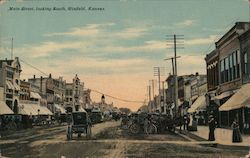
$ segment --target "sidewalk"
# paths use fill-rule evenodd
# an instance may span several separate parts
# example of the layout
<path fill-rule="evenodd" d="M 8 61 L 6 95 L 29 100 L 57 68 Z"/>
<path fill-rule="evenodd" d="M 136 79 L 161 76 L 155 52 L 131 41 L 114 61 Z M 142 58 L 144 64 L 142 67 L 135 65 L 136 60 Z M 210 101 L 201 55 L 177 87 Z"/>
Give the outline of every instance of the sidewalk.
<path fill-rule="evenodd" d="M 243 142 L 239 143 L 232 143 L 232 130 L 228 129 L 220 128 L 216 128 L 215 133 L 215 143 L 221 144 L 222 145 L 239 146 L 250 147 L 250 135 L 242 135 Z M 208 139 L 209 130 L 208 126 L 198 126 L 197 129 L 197 131 L 190 131 L 190 133 L 191 133 L 206 140 Z"/>

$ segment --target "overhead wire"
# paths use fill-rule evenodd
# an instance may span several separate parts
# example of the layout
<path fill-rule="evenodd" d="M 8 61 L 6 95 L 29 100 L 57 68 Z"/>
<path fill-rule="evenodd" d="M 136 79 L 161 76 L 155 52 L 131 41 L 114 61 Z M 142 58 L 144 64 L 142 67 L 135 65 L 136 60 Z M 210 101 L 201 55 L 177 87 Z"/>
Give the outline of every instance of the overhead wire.
<path fill-rule="evenodd" d="M 114 98 L 113 99 L 125 102 L 138 103 L 144 103 L 144 101 L 138 101 L 125 99 L 117 97 L 107 94 L 104 93 L 94 89 L 89 88 L 85 88 L 83 89 L 88 89 L 96 93 L 105 95 L 106 96 L 110 98 Z M 49 75 L 38 68 L 34 66 L 33 65 L 28 63 L 25 61 L 21 59 L 19 59 L 19 60 L 29 66 L 38 71 L 46 76 L 50 76 Z"/>

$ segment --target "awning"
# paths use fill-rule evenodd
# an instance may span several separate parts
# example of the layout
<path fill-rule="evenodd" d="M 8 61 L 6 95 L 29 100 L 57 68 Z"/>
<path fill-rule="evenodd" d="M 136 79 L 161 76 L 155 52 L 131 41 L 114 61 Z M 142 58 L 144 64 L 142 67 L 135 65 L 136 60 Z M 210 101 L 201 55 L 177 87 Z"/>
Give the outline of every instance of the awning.
<path fill-rule="evenodd" d="M 222 105 L 219 109 L 219 111 L 228 111 L 244 107 L 246 107 L 250 108 L 250 83 L 243 85 L 237 92 Z"/>
<path fill-rule="evenodd" d="M 195 111 L 204 109 L 206 105 L 206 100 L 205 95 L 201 95 L 203 96 L 199 96 L 195 102 L 190 106 L 192 107 L 188 109 L 188 112 L 191 113 L 195 112 Z"/>
<path fill-rule="evenodd" d="M 179 100 L 181 99 L 178 99 L 178 106 L 181 106 L 183 103 L 184 102 Z"/>
<path fill-rule="evenodd" d="M 41 99 L 41 97 L 38 93 L 34 92 L 30 92 L 30 98 Z"/>
<path fill-rule="evenodd" d="M 58 94 L 56 94 L 54 95 L 58 98 L 60 98 L 62 97 Z"/>
<path fill-rule="evenodd" d="M 86 112 L 85 109 L 84 109 L 81 107 L 79 107 L 79 112 Z"/>
<path fill-rule="evenodd" d="M 53 114 L 47 107 L 43 106 L 39 106 L 39 111 L 40 109 L 39 114 L 40 115 L 53 115 Z"/>
<path fill-rule="evenodd" d="M 6 79 L 6 84 L 9 90 L 10 89 L 15 90 L 15 88 L 11 82 L 7 80 Z"/>
<path fill-rule="evenodd" d="M 60 113 L 65 114 L 66 112 L 66 110 L 61 106 L 57 104 L 54 104 L 54 105 L 56 109 L 56 111 L 59 111 Z"/>
<path fill-rule="evenodd" d="M 198 95 L 194 95 L 196 96 L 192 96 L 191 99 L 192 101 L 198 98 Z"/>
<path fill-rule="evenodd" d="M 18 85 L 14 82 L 13 83 L 14 88 L 15 86 L 15 90 L 20 91 L 20 86 Z"/>
<path fill-rule="evenodd" d="M 53 115 L 51 111 L 46 107 L 45 106 L 41 106 L 38 104 L 21 104 L 19 113 L 25 115 Z"/>
<path fill-rule="evenodd" d="M 20 104 L 19 113 L 19 114 L 28 115 L 38 115 L 38 111 L 36 110 L 39 108 L 35 108 L 39 106 L 40 105 L 34 104 Z"/>
<path fill-rule="evenodd" d="M 0 115 L 9 114 L 14 114 L 12 110 L 8 107 L 4 101 L 0 101 Z"/>
<path fill-rule="evenodd" d="M 213 100 L 218 99 L 216 100 L 220 100 L 224 98 L 234 94 L 234 92 L 232 91 L 228 91 L 226 92 L 225 92 L 217 96 L 215 96 L 211 99 Z"/>

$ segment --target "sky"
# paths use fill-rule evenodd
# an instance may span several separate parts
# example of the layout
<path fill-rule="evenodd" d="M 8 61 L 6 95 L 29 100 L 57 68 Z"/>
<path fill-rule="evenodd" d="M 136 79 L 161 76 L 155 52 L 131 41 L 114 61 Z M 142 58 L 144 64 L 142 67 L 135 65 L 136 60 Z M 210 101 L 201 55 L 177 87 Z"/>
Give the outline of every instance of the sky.
<path fill-rule="evenodd" d="M 36 0 L 0 0 L 0 59 L 11 58 L 11 40 L 13 37 L 13 55 L 18 57 L 26 63 L 21 62 L 22 70 L 21 78 L 24 79 L 32 78 L 34 74 L 39 77 L 45 75 L 30 66 L 30 64 L 47 74 L 51 73 L 53 78 L 57 78 L 61 75 L 67 82 L 71 82 L 76 73 L 85 85 L 85 88 L 90 88 L 115 97 L 137 102 L 125 102 L 106 97 L 106 103 L 113 103 L 118 107 L 127 107 L 135 111 L 148 99 L 148 90 L 149 80 L 158 80 L 154 73 L 154 67 L 161 67 L 161 81 L 164 81 L 172 69 L 170 61 L 163 60 L 173 56 L 173 50 L 171 42 L 168 42 L 169 35 L 183 35 L 184 49 L 177 49 L 177 55 L 181 56 L 178 60 L 178 75 L 193 74 L 197 72 L 201 74 L 206 74 L 205 56 L 215 48 L 214 43 L 234 25 L 238 21 L 249 21 L 249 4 L 248 0 L 127 0 L 44 0 L 40 1 Z M 92 91 L 91 96 L 93 101 L 99 102 L 102 96 Z M 82 8 L 82 10 L 69 10 L 69 7 Z M 157 88 L 155 88 L 155 94 L 159 94 Z M 60 11 L 57 9 L 65 7 Z M 93 8 L 100 8 L 94 11 Z M 157 82 L 154 87 L 158 87 Z M 56 10 L 52 10 L 55 6 Z"/>

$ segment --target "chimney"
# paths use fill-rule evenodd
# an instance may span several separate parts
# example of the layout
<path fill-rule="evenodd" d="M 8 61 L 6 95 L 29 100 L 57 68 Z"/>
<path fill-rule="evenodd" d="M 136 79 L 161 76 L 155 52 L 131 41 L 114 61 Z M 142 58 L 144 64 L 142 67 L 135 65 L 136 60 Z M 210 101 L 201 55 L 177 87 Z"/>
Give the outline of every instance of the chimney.
<path fill-rule="evenodd" d="M 35 75 L 33 75 L 34 80 L 35 79 Z"/>
<path fill-rule="evenodd" d="M 50 72 L 49 77 L 50 79 L 52 77 Z"/>
<path fill-rule="evenodd" d="M 198 76 L 199 76 L 199 73 L 197 71 L 195 75 Z"/>

